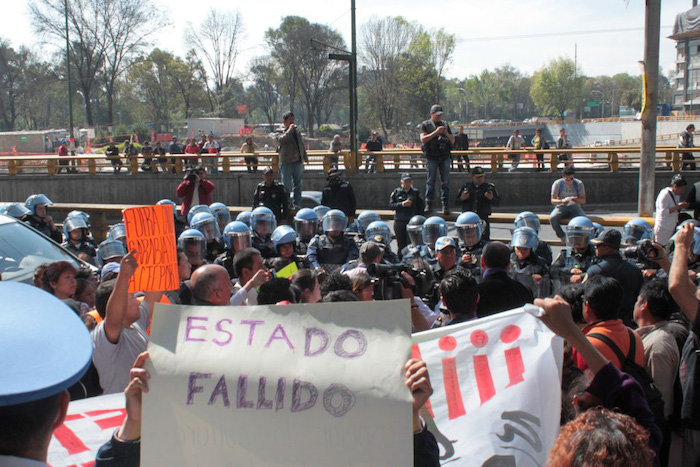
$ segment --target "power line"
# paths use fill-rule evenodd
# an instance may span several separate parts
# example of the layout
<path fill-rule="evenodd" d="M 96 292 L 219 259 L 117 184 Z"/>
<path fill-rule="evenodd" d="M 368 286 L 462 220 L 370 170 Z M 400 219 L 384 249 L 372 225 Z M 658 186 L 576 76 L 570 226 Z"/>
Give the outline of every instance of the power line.
<path fill-rule="evenodd" d="M 493 36 L 481 37 L 461 38 L 457 39 L 457 42 L 477 42 L 501 40 L 526 39 L 533 38 L 539 38 L 563 36 L 604 34 L 639 31 L 645 30 L 643 27 L 636 27 L 634 28 L 625 28 L 596 30 L 574 31 L 555 32 L 551 33 L 530 34 L 507 36 Z M 674 26 L 661 26 L 662 29 L 669 29 Z"/>

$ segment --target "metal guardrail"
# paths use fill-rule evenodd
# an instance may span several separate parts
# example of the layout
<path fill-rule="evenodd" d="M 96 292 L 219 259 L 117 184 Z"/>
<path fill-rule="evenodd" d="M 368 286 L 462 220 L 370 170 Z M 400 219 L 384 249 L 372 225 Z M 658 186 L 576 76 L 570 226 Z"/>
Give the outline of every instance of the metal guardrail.
<path fill-rule="evenodd" d="M 574 164 L 585 165 L 617 172 L 621 166 L 633 167 L 640 162 L 640 148 L 633 146 L 609 146 L 566 149 L 551 148 L 546 150 L 508 150 L 501 147 L 479 147 L 464 151 L 452 151 L 452 155 L 467 155 L 473 165 L 490 167 L 491 172 L 498 172 L 513 166 L 513 161 L 508 157 L 518 154 L 522 157 L 518 164 L 522 168 L 536 167 L 538 154 L 543 156 L 543 162 L 553 171 L 566 162 L 558 160 L 560 155 L 570 155 Z M 152 173 L 160 170 L 181 173 L 189 166 L 201 164 L 206 167 L 216 167 L 221 173 L 246 170 L 245 157 L 256 157 L 259 165 L 270 165 L 278 173 L 278 154 L 270 151 L 248 154 L 233 152 L 223 152 L 217 156 L 204 154 L 200 156 L 179 154 L 167 154 L 165 164 L 159 164 L 155 156 L 147 166 L 143 156 L 119 156 L 123 166 L 128 173 L 136 174 L 145 167 Z M 92 174 L 112 172 L 114 158 L 96 154 L 88 154 L 65 157 L 49 154 L 33 154 L 27 155 L 13 154 L 0 157 L 0 168 L 6 168 L 9 175 L 28 173 L 57 175 L 60 171 Z M 321 150 L 308 151 L 307 169 L 327 171 L 331 166 L 331 157 L 338 157 L 340 166 L 351 173 L 358 172 L 362 165 L 376 166 L 377 173 L 389 166 L 398 169 L 419 168 L 425 166 L 421 150 L 417 148 L 398 148 L 375 152 L 361 150 L 355 155 L 346 150 L 337 155 Z M 670 146 L 657 146 L 656 166 L 670 168 L 676 171 L 680 170 L 682 162 L 681 153 L 700 153 L 700 148 L 678 148 Z M 376 157 L 376 161 L 364 161 L 369 156 Z"/>

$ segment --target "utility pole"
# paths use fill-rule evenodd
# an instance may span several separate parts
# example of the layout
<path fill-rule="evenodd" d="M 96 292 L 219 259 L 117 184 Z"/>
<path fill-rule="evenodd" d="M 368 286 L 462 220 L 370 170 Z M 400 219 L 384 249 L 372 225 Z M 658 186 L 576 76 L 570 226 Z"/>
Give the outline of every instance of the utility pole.
<path fill-rule="evenodd" d="M 64 0 L 65 11 L 66 43 L 66 64 L 68 88 L 69 125 L 69 131 L 70 139 L 69 146 L 74 156 L 75 142 L 74 127 L 72 103 L 72 88 L 70 66 L 70 48 L 69 31 L 68 8 L 68 0 Z"/>
<path fill-rule="evenodd" d="M 639 176 L 638 215 L 643 216 L 651 216 L 654 210 L 655 190 L 655 172 L 658 84 L 659 54 L 661 0 L 646 0 L 644 58 L 644 101 L 641 118 L 642 127 L 641 144 L 641 154 Z"/>
<path fill-rule="evenodd" d="M 357 155 L 358 151 L 357 120 L 358 122 L 357 87 L 357 55 L 356 32 L 356 9 L 355 0 L 351 0 L 351 53 L 352 59 L 349 64 L 350 66 L 351 88 L 350 97 L 351 104 L 350 113 L 350 137 L 351 143 L 350 145 L 351 155 L 357 163 L 357 167 L 360 168 L 360 162 Z"/>

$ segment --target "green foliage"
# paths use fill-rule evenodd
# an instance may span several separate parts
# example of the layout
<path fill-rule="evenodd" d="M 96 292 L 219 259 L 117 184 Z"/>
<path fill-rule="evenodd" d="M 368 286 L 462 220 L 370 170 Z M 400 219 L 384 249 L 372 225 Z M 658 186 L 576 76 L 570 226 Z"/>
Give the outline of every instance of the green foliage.
<path fill-rule="evenodd" d="M 573 109 L 578 106 L 581 93 L 581 78 L 572 60 L 564 57 L 551 61 L 533 75 L 530 94 L 535 104 L 542 109 L 545 115 L 563 117 L 567 109 Z"/>

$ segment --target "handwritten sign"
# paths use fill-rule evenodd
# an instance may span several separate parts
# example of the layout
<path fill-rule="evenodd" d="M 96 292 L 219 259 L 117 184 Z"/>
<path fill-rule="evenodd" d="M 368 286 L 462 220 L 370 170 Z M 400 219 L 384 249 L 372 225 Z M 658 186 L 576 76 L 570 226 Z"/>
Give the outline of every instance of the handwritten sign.
<path fill-rule="evenodd" d="M 109 440 L 116 429 L 121 425 L 126 414 L 124 394 L 118 393 L 70 402 L 65 423 L 54 431 L 48 452 L 48 464 L 54 466 L 85 467 L 94 465 L 97 452 L 101 446 Z"/>
<path fill-rule="evenodd" d="M 520 308 L 478 320 L 413 335 L 413 355 L 426 361 L 435 391 L 424 408 L 424 416 L 440 447 L 442 464 L 483 466 L 492 465 L 545 466 L 548 453 L 559 432 L 561 389 L 560 369 L 563 357 L 563 341 L 552 333 L 538 320 Z"/>
<path fill-rule="evenodd" d="M 276 277 L 281 278 L 289 278 L 295 274 L 298 270 L 297 264 L 293 262 L 276 272 Z"/>
<path fill-rule="evenodd" d="M 171 207 L 166 205 L 155 205 L 142 207 L 130 208 L 123 211 L 123 218 L 125 225 L 127 237 L 128 251 L 138 250 L 137 257 L 139 265 L 129 284 L 129 292 L 148 291 L 162 291 L 175 290 L 179 288 L 174 222 Z"/>
<path fill-rule="evenodd" d="M 156 306 L 149 350 L 150 393 L 144 395 L 142 462 L 146 465 L 328 466 L 333 465 L 378 466 L 412 465 L 413 454 L 410 393 L 406 387 L 403 367 L 410 355 L 410 311 L 407 299 L 386 302 L 242 307 L 210 307 Z"/>

